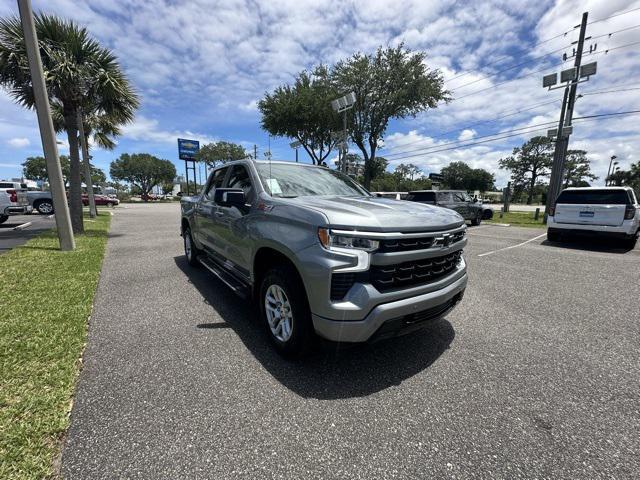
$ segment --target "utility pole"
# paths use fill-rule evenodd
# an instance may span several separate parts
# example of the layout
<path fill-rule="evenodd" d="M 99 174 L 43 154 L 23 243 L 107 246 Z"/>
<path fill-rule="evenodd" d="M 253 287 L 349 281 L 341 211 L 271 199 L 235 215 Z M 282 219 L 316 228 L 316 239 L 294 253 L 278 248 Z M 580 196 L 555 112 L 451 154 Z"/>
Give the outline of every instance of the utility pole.
<path fill-rule="evenodd" d="M 618 164 L 617 160 L 615 163 L 614 161 L 617 157 L 616 155 L 612 155 L 611 157 L 609 166 L 607 176 L 605 179 L 605 186 L 608 186 L 610 183 L 610 177 L 613 172 L 612 171 L 612 167 L 614 168 L 616 167 L 614 166 Z"/>
<path fill-rule="evenodd" d="M 545 223 L 549 211 L 554 205 L 561 190 L 564 173 L 564 168 L 568 147 L 570 134 L 572 133 L 572 119 L 576 99 L 577 87 L 583 77 L 587 77 L 585 81 L 592 75 L 596 73 L 596 63 L 586 65 L 583 69 L 582 60 L 588 16 L 588 12 L 583 12 L 577 46 L 574 52 L 575 57 L 574 68 L 562 72 L 560 81 L 568 81 L 565 89 L 556 139 L 553 164 L 547 198 L 545 216 Z M 550 86 L 554 83 L 547 83 L 547 79 L 552 76 L 546 76 L 542 86 Z"/>
<path fill-rule="evenodd" d="M 258 145 L 254 144 L 254 160 L 257 160 L 257 146 Z"/>
<path fill-rule="evenodd" d="M 85 179 L 88 197 L 90 218 L 94 218 L 97 216 L 97 212 L 92 182 L 90 162 L 87 141 L 84 130 L 83 116 L 80 109 L 77 110 L 77 121 L 84 166 L 85 172 Z"/>
<path fill-rule="evenodd" d="M 41 60 L 30 0 L 17 0 L 27 52 L 39 127 L 47 168 L 55 214 L 58 237 L 61 251 L 75 250 L 75 243 L 59 158 L 46 86 L 43 73 Z"/>

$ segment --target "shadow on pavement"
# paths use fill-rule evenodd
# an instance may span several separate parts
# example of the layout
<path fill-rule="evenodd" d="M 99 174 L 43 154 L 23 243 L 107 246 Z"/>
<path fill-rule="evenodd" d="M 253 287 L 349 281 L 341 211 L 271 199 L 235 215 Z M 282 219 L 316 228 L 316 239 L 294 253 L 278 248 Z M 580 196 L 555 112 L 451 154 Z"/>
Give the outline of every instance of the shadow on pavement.
<path fill-rule="evenodd" d="M 201 329 L 203 334 L 215 335 L 215 330 L 227 327 L 232 328 L 246 346 L 271 375 L 288 388 L 300 396 L 321 399 L 333 399 L 366 396 L 398 384 L 428 368 L 448 349 L 455 336 L 453 326 L 445 319 L 438 320 L 423 330 L 409 335 L 372 344 L 342 345 L 320 341 L 310 356 L 294 361 L 286 360 L 276 353 L 270 344 L 266 333 L 256 319 L 256 314 L 250 303 L 237 297 L 223 284 L 205 270 L 190 267 L 183 256 L 174 257 L 176 263 L 202 295 L 205 302 L 223 319 L 224 323 L 198 323 L 193 327 Z"/>
<path fill-rule="evenodd" d="M 548 240 L 543 241 L 542 245 L 563 249 L 579 250 L 605 253 L 626 254 L 634 249 L 625 246 L 621 243 L 611 239 L 592 237 L 569 237 L 561 242 L 552 242 Z"/>

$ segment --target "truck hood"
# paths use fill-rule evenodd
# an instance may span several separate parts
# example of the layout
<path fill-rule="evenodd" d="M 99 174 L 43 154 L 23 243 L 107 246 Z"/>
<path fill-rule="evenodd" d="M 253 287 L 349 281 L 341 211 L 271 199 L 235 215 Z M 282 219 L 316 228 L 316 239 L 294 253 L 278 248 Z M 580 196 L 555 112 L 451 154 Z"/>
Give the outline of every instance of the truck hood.
<path fill-rule="evenodd" d="M 457 227 L 464 223 L 463 218 L 456 212 L 446 208 L 406 201 L 372 197 L 310 196 L 286 199 L 287 203 L 319 211 L 327 217 L 329 226 L 342 229 L 353 229 L 385 232 L 432 231 L 449 229 Z"/>

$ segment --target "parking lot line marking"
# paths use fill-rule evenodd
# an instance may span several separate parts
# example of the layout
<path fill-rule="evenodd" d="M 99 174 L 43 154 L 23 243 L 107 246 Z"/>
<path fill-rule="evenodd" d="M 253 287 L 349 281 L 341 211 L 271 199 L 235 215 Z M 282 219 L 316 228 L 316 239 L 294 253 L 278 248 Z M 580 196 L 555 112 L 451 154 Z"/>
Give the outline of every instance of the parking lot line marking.
<path fill-rule="evenodd" d="M 113 212 L 109 212 L 111 216 L 114 216 L 114 213 Z"/>
<path fill-rule="evenodd" d="M 50 219 L 55 217 L 55 214 L 52 214 L 46 217 L 46 218 Z"/>
<path fill-rule="evenodd" d="M 26 228 L 32 225 L 32 222 L 26 222 L 26 223 L 19 225 L 13 228 L 13 230 L 21 230 Z"/>
<path fill-rule="evenodd" d="M 515 245 L 502 248 L 492 251 L 480 254 L 477 256 L 480 257 L 487 256 L 498 252 L 515 248 L 519 247 L 534 241 L 543 237 L 547 235 L 546 232 L 545 233 Z"/>

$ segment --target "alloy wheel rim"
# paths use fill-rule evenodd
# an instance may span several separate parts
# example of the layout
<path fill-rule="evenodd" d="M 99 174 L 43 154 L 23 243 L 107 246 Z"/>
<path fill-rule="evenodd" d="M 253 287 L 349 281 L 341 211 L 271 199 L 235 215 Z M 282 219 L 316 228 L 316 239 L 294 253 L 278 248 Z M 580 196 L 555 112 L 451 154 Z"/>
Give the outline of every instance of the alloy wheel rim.
<path fill-rule="evenodd" d="M 281 342 L 285 342 L 289 340 L 292 334 L 293 320 L 291 305 L 287 296 L 283 289 L 277 285 L 271 285 L 267 290 L 265 297 L 265 310 L 268 323 L 271 331 L 275 338 Z"/>
<path fill-rule="evenodd" d="M 41 205 L 40 203 L 38 210 L 43 213 L 46 214 L 51 213 L 51 212 L 53 209 L 52 205 L 48 203 L 42 203 Z"/>

